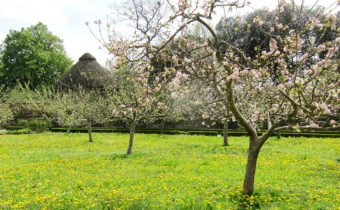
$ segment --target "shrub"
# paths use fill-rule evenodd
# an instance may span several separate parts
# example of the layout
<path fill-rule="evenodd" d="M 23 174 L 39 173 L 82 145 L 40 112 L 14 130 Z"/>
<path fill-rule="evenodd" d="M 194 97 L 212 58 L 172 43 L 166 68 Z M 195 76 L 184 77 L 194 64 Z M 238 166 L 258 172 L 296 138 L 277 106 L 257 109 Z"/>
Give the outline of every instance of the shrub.
<path fill-rule="evenodd" d="M 19 120 L 19 126 L 26 128 L 29 128 L 30 130 L 38 132 L 47 131 L 49 130 L 52 124 L 52 122 L 48 120 L 43 120 L 35 119 L 31 121 L 23 120 Z"/>
<path fill-rule="evenodd" d="M 18 125 L 21 127 L 27 128 L 29 124 L 29 121 L 27 120 L 21 119 L 20 121 L 19 119 Z"/>
<path fill-rule="evenodd" d="M 17 130 L 22 129 L 25 127 L 19 126 L 6 126 L 5 129 L 8 130 Z"/>
<path fill-rule="evenodd" d="M 28 134 L 32 133 L 32 130 L 28 128 L 24 128 L 24 129 L 15 130 L 7 131 L 6 134 Z"/>

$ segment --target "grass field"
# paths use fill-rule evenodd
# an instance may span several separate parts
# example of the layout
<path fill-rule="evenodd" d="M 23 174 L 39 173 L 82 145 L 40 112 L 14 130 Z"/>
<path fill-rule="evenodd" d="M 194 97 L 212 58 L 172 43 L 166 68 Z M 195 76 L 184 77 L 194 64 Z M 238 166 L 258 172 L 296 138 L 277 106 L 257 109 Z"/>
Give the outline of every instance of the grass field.
<path fill-rule="evenodd" d="M 246 137 L 230 137 L 230 147 L 222 147 L 222 137 L 171 135 L 137 134 L 132 156 L 125 156 L 128 142 L 128 134 L 94 133 L 94 143 L 87 142 L 88 135 L 84 134 L 43 133 L 27 135 L 0 135 L 0 209 L 26 208 L 31 209 L 117 209 L 238 209 L 253 209 L 257 208 L 270 209 L 340 209 L 340 192 L 337 183 L 339 179 L 339 170 L 336 165 L 339 160 L 340 139 L 284 138 L 280 140 L 272 138 L 264 145 L 259 158 L 254 195 L 249 197 L 240 194 L 244 175 L 248 142 Z"/>

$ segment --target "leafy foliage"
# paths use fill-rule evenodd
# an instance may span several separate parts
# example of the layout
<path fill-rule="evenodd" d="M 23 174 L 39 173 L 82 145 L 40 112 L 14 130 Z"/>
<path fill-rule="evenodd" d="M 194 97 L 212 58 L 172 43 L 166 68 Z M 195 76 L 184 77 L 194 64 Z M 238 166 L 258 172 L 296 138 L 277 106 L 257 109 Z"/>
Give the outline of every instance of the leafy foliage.
<path fill-rule="evenodd" d="M 36 91 L 40 96 L 39 98 L 35 99 L 32 98 L 30 102 L 35 108 L 40 110 L 44 115 L 45 119 L 54 120 L 63 125 L 68 127 L 73 126 L 77 126 L 85 124 L 89 126 L 94 123 L 104 123 L 107 118 L 106 117 L 108 110 L 107 101 L 102 97 L 100 92 L 93 90 L 86 90 L 79 88 L 75 91 L 70 90 L 66 92 L 54 92 L 50 90 L 40 91 Z"/>
<path fill-rule="evenodd" d="M 18 125 L 24 128 L 27 128 L 33 131 L 39 131 L 37 132 L 47 131 L 51 128 L 52 122 L 48 120 L 43 120 L 35 119 L 30 121 L 26 120 L 19 120 L 18 124 L 20 124 Z"/>
<path fill-rule="evenodd" d="M 25 128 L 21 129 L 15 130 L 10 130 L 5 133 L 8 134 L 18 134 L 16 135 L 23 134 L 28 134 L 32 133 L 32 130 L 29 128 Z"/>
<path fill-rule="evenodd" d="M 3 86 L 0 86 L 0 127 L 6 125 L 9 121 L 13 120 L 14 116 L 13 110 L 12 110 L 10 105 L 8 102 L 8 92 L 6 91 L 5 90 Z"/>
<path fill-rule="evenodd" d="M 66 55 L 62 44 L 62 40 L 53 34 L 48 30 L 47 26 L 40 22 L 37 24 L 26 28 L 22 28 L 20 31 L 12 30 L 7 35 L 1 48 L 1 61 L 2 65 L 0 74 L 1 78 L 1 83 L 5 85 L 7 88 L 16 86 L 19 84 L 29 84 L 30 88 L 50 87 L 59 76 L 69 68 L 72 62 Z"/>
<path fill-rule="evenodd" d="M 9 105 L 10 104 L 8 104 L 4 102 L 0 102 L 0 126 L 2 126 L 6 124 L 8 122 L 14 118 L 12 117 L 14 117 Z"/>

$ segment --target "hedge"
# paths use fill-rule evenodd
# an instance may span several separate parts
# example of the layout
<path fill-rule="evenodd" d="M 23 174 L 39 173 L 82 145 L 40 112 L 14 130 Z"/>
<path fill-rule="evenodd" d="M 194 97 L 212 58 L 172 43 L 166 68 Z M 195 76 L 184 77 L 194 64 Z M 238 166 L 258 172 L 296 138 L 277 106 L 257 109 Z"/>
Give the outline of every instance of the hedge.
<path fill-rule="evenodd" d="M 179 130 L 173 129 L 164 129 L 163 134 L 174 134 L 195 135 L 208 135 L 210 136 L 223 135 L 223 129 L 205 129 L 195 130 L 183 129 Z M 281 136 L 288 137 L 288 136 L 297 137 L 333 137 L 337 138 L 340 137 L 340 131 L 334 131 L 312 132 L 294 132 L 285 130 L 280 132 Z M 111 128 L 93 127 L 92 130 L 94 132 L 115 132 L 128 133 L 130 129 L 126 128 Z M 228 129 L 228 136 L 247 136 L 248 134 L 245 130 Z M 159 134 L 161 132 L 160 129 L 136 129 L 136 133 L 146 133 L 148 134 L 155 133 Z M 87 128 L 85 126 L 80 128 L 71 128 L 71 132 L 87 132 Z M 68 128 L 52 128 L 51 131 L 56 132 L 66 132 Z M 257 133 L 261 134 L 265 131 L 260 131 Z M 275 133 L 271 136 L 276 136 L 279 134 Z"/>

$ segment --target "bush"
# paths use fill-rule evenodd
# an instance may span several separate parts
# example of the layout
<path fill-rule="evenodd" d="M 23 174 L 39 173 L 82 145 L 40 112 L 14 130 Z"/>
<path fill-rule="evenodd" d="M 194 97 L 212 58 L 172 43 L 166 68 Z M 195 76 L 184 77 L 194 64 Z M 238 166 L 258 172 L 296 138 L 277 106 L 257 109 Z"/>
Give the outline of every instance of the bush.
<path fill-rule="evenodd" d="M 18 125 L 21 127 L 27 128 L 29 123 L 29 121 L 27 120 L 21 119 L 20 121 L 19 119 Z"/>
<path fill-rule="evenodd" d="M 221 134 L 217 131 L 212 131 L 206 130 L 208 131 L 201 130 L 197 130 L 199 131 L 188 131 L 187 133 L 191 135 L 205 135 L 214 136 L 219 135 Z"/>
<path fill-rule="evenodd" d="M 49 130 L 52 124 L 52 122 L 48 120 L 41 120 L 35 119 L 31 121 L 23 120 L 19 120 L 19 126 L 23 127 L 24 128 L 29 128 L 30 130 L 38 132 L 47 131 Z"/>
<path fill-rule="evenodd" d="M 17 130 L 22 129 L 25 127 L 19 126 L 6 126 L 5 129 L 8 130 Z"/>
<path fill-rule="evenodd" d="M 7 131 L 6 134 L 28 134 L 32 133 L 32 130 L 28 128 L 24 128 L 24 129 L 15 130 Z"/>

